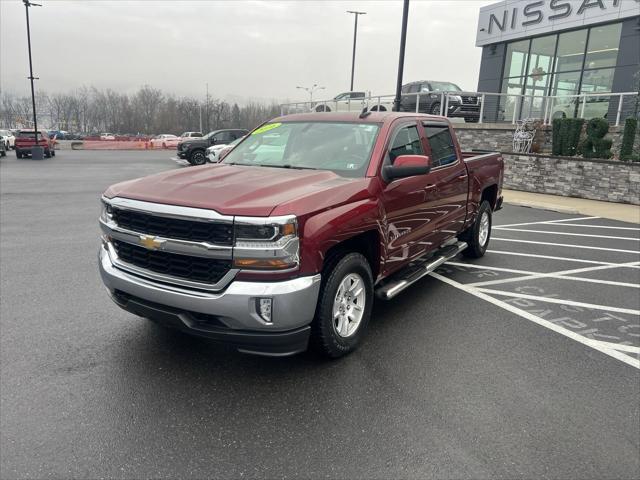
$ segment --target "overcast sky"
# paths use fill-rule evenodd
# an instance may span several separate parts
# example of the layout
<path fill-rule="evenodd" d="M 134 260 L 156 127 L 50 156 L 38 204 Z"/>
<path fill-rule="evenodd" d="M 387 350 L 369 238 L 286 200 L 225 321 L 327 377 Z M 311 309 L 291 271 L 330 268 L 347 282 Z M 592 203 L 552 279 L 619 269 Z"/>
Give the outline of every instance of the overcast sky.
<path fill-rule="evenodd" d="M 359 20 L 355 82 L 354 89 L 370 91 L 375 94 L 391 94 L 395 89 L 402 10 L 402 1 L 191 1 L 169 0 L 163 1 L 41 0 L 42 7 L 33 7 L 30 11 L 34 68 L 38 88 L 49 92 L 66 91 L 85 84 L 131 92 L 145 83 L 179 95 L 204 96 L 207 81 L 211 96 L 219 98 L 248 98 L 305 100 L 308 95 L 294 87 L 316 83 L 327 88 L 320 96 L 328 98 L 349 89 L 354 18 L 346 10 L 367 11 Z M 496 0 L 412 0 L 410 6 L 404 81 L 424 79 L 449 80 L 468 90 L 476 90 L 481 49 L 474 46 L 479 8 Z M 25 10 L 21 0 L 0 0 L 0 89 L 22 95 L 29 95 Z"/>

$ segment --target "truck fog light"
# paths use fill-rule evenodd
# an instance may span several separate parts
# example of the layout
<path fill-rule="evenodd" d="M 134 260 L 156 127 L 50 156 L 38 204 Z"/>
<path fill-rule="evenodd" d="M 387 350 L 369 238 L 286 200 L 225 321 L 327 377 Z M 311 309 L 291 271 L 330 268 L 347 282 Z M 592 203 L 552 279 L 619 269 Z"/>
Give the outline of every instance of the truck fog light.
<path fill-rule="evenodd" d="M 256 301 L 256 308 L 258 313 L 262 319 L 271 324 L 272 320 L 272 298 L 257 298 Z"/>

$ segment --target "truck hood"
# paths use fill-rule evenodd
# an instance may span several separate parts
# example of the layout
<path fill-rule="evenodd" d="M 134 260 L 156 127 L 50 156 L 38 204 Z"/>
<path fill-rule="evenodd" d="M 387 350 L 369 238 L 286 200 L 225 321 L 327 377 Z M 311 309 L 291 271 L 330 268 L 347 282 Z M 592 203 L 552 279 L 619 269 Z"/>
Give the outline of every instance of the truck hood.
<path fill-rule="evenodd" d="M 268 216 L 281 204 L 286 212 L 278 211 L 277 215 L 286 214 L 303 215 L 317 210 L 368 197 L 367 188 L 370 178 L 349 179 L 328 171 L 302 170 L 277 168 L 240 166 L 217 164 L 166 172 L 113 185 L 103 193 L 107 198 L 120 197 L 165 204 L 211 209 L 226 215 Z"/>

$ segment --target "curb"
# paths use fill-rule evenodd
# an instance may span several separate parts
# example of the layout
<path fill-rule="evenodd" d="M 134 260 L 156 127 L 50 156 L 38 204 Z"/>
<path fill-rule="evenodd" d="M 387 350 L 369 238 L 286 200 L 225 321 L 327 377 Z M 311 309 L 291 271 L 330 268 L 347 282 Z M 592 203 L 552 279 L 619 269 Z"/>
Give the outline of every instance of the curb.
<path fill-rule="evenodd" d="M 509 200 L 505 199 L 504 203 L 517 206 L 540 209 L 550 211 L 561 213 L 572 214 L 580 214 L 579 210 L 569 207 L 562 206 L 554 204 L 541 202 L 535 202 L 516 200 Z"/>

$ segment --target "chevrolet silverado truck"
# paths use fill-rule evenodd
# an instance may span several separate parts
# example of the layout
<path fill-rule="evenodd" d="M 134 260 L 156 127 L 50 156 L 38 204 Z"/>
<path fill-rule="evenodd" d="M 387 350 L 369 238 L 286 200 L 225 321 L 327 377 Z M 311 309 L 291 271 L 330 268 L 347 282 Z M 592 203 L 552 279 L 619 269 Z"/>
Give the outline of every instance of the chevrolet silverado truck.
<path fill-rule="evenodd" d="M 25 129 L 20 130 L 15 140 L 15 149 L 17 159 L 25 158 L 30 155 L 33 147 L 36 146 L 35 133 L 33 129 Z M 50 138 L 47 131 L 43 130 L 39 130 L 37 137 L 37 145 L 44 149 L 44 155 L 47 159 L 55 155 L 55 140 Z"/>
<path fill-rule="evenodd" d="M 102 234 L 99 258 L 100 274 L 114 302 L 125 310 L 164 325 L 234 345 L 241 352 L 276 356 L 289 355 L 306 350 L 309 345 L 334 359 L 354 350 L 364 337 L 376 297 L 388 301 L 457 254 L 478 258 L 486 252 L 490 237 L 493 214 L 502 204 L 503 160 L 499 153 L 475 155 L 461 151 L 451 124 L 444 117 L 396 112 L 308 113 L 279 117 L 253 130 L 217 164 L 161 173 L 111 186 L 103 193 L 100 223 Z"/>

